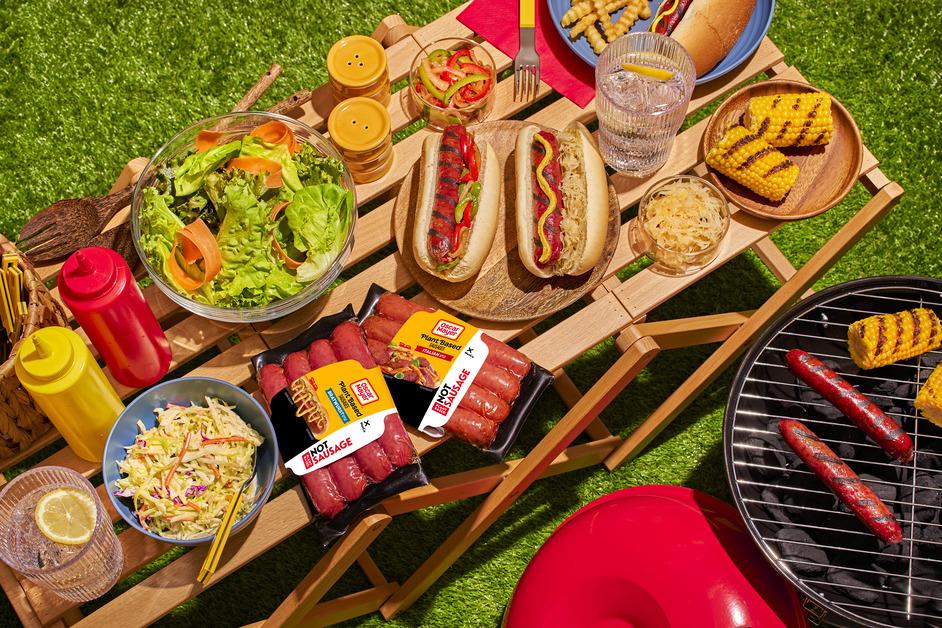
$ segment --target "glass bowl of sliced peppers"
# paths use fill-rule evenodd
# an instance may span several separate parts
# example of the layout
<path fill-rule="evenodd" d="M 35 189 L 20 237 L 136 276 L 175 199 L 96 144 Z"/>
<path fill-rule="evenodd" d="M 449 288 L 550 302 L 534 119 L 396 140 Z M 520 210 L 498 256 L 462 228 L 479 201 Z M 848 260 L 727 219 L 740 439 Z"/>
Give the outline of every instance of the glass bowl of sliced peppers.
<path fill-rule="evenodd" d="M 481 44 L 465 38 L 447 38 L 432 42 L 420 51 L 412 63 L 410 74 L 410 89 L 415 106 L 431 128 L 440 130 L 450 124 L 470 124 L 484 120 L 492 108 L 496 84 L 495 64 L 492 57 Z"/>

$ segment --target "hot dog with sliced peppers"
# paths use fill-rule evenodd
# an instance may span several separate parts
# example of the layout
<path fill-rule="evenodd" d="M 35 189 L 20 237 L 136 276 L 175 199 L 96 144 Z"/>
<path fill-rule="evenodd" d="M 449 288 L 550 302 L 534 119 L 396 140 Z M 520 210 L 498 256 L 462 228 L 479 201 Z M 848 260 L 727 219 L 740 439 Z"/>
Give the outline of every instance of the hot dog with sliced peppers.
<path fill-rule="evenodd" d="M 442 134 L 429 136 L 424 144 L 413 236 L 413 251 L 420 266 L 429 273 L 451 282 L 461 282 L 476 275 L 488 254 L 496 232 L 501 179 L 495 152 L 486 142 L 479 141 L 461 125 L 452 125 L 445 128 Z"/>
<path fill-rule="evenodd" d="M 554 132 L 531 125 L 519 130 L 516 146 L 516 215 L 518 250 L 522 263 L 534 275 L 545 278 L 561 275 L 580 275 L 589 271 L 599 262 L 607 233 L 609 214 L 608 186 L 603 161 L 587 129 L 575 121 L 560 132 Z"/>

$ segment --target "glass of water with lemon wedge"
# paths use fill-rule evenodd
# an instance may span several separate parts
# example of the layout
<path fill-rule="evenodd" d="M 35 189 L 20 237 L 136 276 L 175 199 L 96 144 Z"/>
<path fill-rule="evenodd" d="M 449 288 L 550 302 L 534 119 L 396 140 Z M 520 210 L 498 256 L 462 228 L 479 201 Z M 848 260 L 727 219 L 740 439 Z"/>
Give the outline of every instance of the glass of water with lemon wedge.
<path fill-rule="evenodd" d="M 696 79 L 695 65 L 684 47 L 671 38 L 648 32 L 636 32 L 620 37 L 606 47 L 596 66 L 596 98 L 601 153 L 606 162 L 615 169 L 630 176 L 645 177 L 660 169 L 668 159 L 674 139 L 684 119 Z"/>
<path fill-rule="evenodd" d="M 82 475 L 63 467 L 48 466 L 34 469 L 17 476 L 0 491 L 0 559 L 33 582 L 68 600 L 82 602 L 100 597 L 112 587 L 120 575 L 123 564 L 123 552 L 113 529 L 111 520 L 93 486 Z"/>

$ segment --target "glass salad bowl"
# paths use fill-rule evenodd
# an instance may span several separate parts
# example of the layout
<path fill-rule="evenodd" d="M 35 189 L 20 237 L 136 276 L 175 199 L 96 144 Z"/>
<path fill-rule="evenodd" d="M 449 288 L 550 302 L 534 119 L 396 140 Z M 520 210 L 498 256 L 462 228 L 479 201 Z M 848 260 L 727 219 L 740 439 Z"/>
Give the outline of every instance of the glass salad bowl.
<path fill-rule="evenodd" d="M 204 119 L 181 131 L 156 152 L 136 184 L 131 201 L 131 229 L 136 250 L 153 282 L 175 303 L 191 312 L 213 320 L 250 323 L 275 319 L 294 312 L 323 294 L 337 278 L 352 248 L 357 214 L 354 181 L 339 153 L 328 140 L 311 127 L 289 117 L 265 112 L 237 112 Z"/>

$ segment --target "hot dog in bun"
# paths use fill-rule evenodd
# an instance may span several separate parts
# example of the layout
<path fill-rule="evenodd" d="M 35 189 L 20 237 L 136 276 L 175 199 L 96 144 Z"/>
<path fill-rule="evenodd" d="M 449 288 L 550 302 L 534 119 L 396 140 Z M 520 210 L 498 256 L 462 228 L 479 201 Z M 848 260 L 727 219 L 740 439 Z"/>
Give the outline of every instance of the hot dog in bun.
<path fill-rule="evenodd" d="M 673 38 L 683 45 L 694 61 L 698 76 L 705 74 L 730 52 L 746 26 L 755 6 L 755 0 L 665 0 L 657 10 L 649 30 Z"/>
<path fill-rule="evenodd" d="M 420 266 L 429 273 L 451 282 L 459 282 L 473 277 L 480 269 L 489 252 L 496 232 L 501 184 L 500 166 L 493 150 L 486 142 L 478 141 L 461 125 L 446 126 L 442 134 L 429 136 L 424 143 L 412 250 Z"/>
<path fill-rule="evenodd" d="M 517 137 L 515 156 L 516 164 L 516 218 L 519 256 L 526 268 L 536 276 L 547 278 L 557 275 L 580 275 L 591 270 L 599 262 L 606 237 L 609 214 L 608 184 L 603 161 L 588 130 L 581 123 L 573 122 L 560 132 L 553 133 L 531 125 L 520 130 Z"/>

